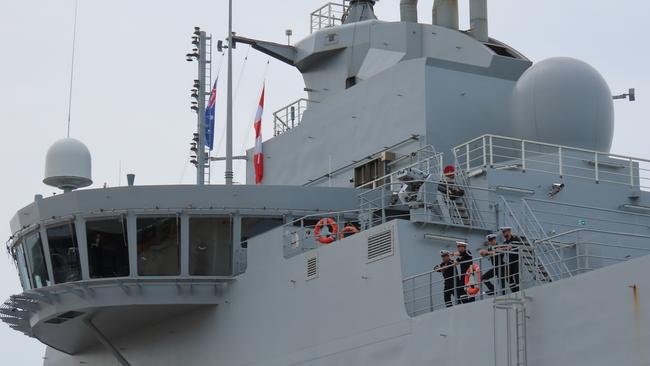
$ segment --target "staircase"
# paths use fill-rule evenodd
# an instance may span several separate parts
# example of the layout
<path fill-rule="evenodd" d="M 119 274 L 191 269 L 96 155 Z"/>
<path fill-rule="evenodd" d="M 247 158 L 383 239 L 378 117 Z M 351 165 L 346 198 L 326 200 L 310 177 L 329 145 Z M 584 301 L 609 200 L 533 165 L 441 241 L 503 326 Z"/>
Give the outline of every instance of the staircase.
<path fill-rule="evenodd" d="M 481 214 L 478 204 L 472 193 L 472 189 L 470 189 L 469 182 L 467 178 L 466 172 L 456 167 L 456 183 L 465 190 L 465 195 L 455 204 L 458 215 L 464 225 L 474 227 L 486 228 L 486 226 Z"/>
<path fill-rule="evenodd" d="M 528 207 L 525 214 L 515 212 L 509 202 L 502 195 L 501 199 L 505 208 L 505 213 L 510 219 L 513 224 L 513 230 L 522 240 L 518 248 L 521 267 L 522 281 L 527 275 L 535 284 L 541 284 L 548 283 L 561 278 L 561 266 L 566 267 L 558 251 L 551 244 L 543 243 L 538 240 L 546 237 L 543 230 L 540 225 L 531 225 L 532 222 L 537 222 L 532 210 Z M 551 271 L 552 268 L 555 272 Z"/>
<path fill-rule="evenodd" d="M 564 278 L 573 276 L 567 265 L 565 260 L 558 249 L 562 247 L 562 243 L 551 241 L 527 201 L 522 198 L 522 208 L 521 223 L 531 236 L 527 237 L 532 241 L 532 245 L 537 256 L 547 272 L 548 276 L 554 281 Z"/>

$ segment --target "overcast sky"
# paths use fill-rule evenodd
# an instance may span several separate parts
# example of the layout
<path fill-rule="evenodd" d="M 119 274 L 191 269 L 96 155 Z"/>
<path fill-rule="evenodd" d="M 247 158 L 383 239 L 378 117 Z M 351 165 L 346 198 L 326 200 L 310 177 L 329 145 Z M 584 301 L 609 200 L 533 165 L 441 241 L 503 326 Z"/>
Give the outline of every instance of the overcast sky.
<path fill-rule="evenodd" d="M 195 170 L 189 163 L 189 144 L 196 121 L 189 108 L 189 91 L 197 68 L 183 59 L 191 47 L 190 36 L 194 26 L 199 25 L 219 39 L 226 34 L 226 0 L 80 0 L 72 114 L 72 136 L 85 142 L 92 152 L 94 187 L 118 185 L 120 174 L 135 173 L 137 184 L 191 184 L 195 178 Z M 66 127 L 74 0 L 0 0 L 0 164 L 3 174 L 0 193 L 0 236 L 8 238 L 10 234 L 8 223 L 15 211 L 32 201 L 34 194 L 50 195 L 55 190 L 41 184 L 46 150 L 56 140 L 65 136 Z M 650 12 L 650 0 L 490 0 L 490 34 L 511 45 L 535 61 L 555 56 L 570 56 L 584 60 L 599 69 L 615 94 L 636 86 L 638 102 L 616 102 L 617 121 L 613 152 L 650 159 L 650 145 L 648 141 L 650 106 L 645 97 L 650 89 L 647 16 Z M 296 40 L 309 34 L 309 14 L 326 0 L 235 0 L 235 30 L 241 35 L 285 43 L 284 29 L 292 28 Z M 239 154 L 253 145 L 252 122 L 268 58 L 241 44 L 235 55 L 235 109 L 234 154 Z M 263 135 L 272 136 L 271 112 L 302 96 L 304 87 L 299 73 L 285 64 L 271 60 L 266 77 L 267 95 Z M 41 365 L 45 346 L 14 331 L 3 323 L 0 327 L 0 365 Z M 0 257 L 0 296 L 2 300 L 20 291 L 16 271 L 6 255 Z M 398 0 L 382 0 L 375 8 L 381 20 L 398 20 Z M 223 127 L 225 98 L 220 96 L 217 107 L 217 145 Z M 430 22 L 432 0 L 420 0 L 420 22 Z M 213 183 L 223 182 L 223 165 L 216 165 L 213 170 Z M 467 27 L 467 1 L 461 1 L 461 26 Z M 243 182 L 243 164 L 235 163 L 237 181 Z M 215 74 L 221 57 L 215 52 Z M 225 65 L 221 75 L 225 87 Z"/>

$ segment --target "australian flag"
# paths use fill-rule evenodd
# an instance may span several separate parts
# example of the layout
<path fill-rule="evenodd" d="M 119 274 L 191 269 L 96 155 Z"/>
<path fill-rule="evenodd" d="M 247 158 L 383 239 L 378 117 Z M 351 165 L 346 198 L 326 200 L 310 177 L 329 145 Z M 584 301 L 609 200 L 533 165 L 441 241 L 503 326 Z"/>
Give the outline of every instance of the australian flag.
<path fill-rule="evenodd" d="M 205 116 L 205 144 L 211 152 L 213 150 L 214 142 L 215 120 L 216 89 L 218 79 L 216 79 L 214 83 L 206 109 Z"/>

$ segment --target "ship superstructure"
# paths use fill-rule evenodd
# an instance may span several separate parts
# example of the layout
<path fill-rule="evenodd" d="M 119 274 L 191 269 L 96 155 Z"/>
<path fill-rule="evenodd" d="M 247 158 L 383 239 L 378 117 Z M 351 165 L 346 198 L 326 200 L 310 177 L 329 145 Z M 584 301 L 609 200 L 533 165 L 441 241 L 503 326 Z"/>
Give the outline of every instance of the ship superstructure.
<path fill-rule="evenodd" d="M 62 188 L 66 193 L 48 198 L 38 197 L 14 216 L 9 251 L 14 257 L 24 292 L 7 299 L 0 312 L 8 325 L 48 345 L 44 365 L 324 365 L 650 365 L 649 281 L 643 271 L 650 265 L 650 160 L 610 153 L 614 122 L 612 93 L 601 75 L 584 61 L 556 57 L 535 64 L 508 45 L 488 36 L 487 0 L 470 0 L 471 30 L 458 30 L 458 1 L 435 0 L 432 25 L 418 23 L 417 0 L 401 0 L 401 22 L 384 22 L 375 17 L 372 0 L 354 0 L 325 6 L 312 14 L 312 35 L 292 46 L 231 35 L 230 47 L 243 42 L 296 68 L 304 77 L 307 96 L 274 113 L 275 136 L 264 143 L 265 173 L 262 185 L 256 185 L 251 150 L 247 154 L 247 185 L 139 186 L 76 190 L 90 183 L 90 157 L 83 144 L 68 139 L 54 145 L 49 154 L 45 182 Z M 459 242 L 467 243 L 475 257 L 458 265 L 453 302 L 445 302 L 446 282 L 437 270 L 441 251 L 455 251 Z M 484 254 L 486 235 L 496 233 L 501 247 L 495 254 Z M 479 275 L 497 268 L 491 292 Z M 502 234 L 510 230 L 518 239 L 508 246 Z"/>

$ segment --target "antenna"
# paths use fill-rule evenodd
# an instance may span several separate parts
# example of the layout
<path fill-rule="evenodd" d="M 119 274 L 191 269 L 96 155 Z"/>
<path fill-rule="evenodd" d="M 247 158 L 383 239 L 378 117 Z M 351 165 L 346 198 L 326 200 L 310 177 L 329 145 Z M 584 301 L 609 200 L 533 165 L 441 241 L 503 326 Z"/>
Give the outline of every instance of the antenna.
<path fill-rule="evenodd" d="M 72 42 L 71 68 L 70 73 L 69 96 L 68 104 L 67 127 L 67 137 L 70 138 L 71 118 L 72 97 L 73 89 L 74 67 L 75 61 L 76 37 L 77 27 L 78 5 L 79 0 L 75 0 L 74 15 L 73 37 Z"/>
<path fill-rule="evenodd" d="M 628 92 L 628 93 L 617 95 L 613 96 L 613 99 L 616 100 L 627 99 L 631 102 L 637 101 L 636 100 L 636 93 L 635 88 L 630 88 Z"/>
<path fill-rule="evenodd" d="M 226 157 L 225 180 L 226 185 L 233 185 L 233 150 L 232 152 L 233 134 L 232 128 L 233 120 L 233 89 L 232 76 L 233 72 L 232 63 L 232 49 L 236 46 L 233 39 L 232 24 L 233 15 L 232 12 L 232 0 L 229 0 L 228 31 L 228 71 L 227 94 L 227 113 L 226 136 Z"/>
<path fill-rule="evenodd" d="M 286 30 L 285 31 L 285 36 L 286 34 L 288 41 L 287 39 L 287 44 L 290 45 L 291 45 L 291 37 L 293 34 L 293 33 L 292 29 L 288 29 Z"/>

